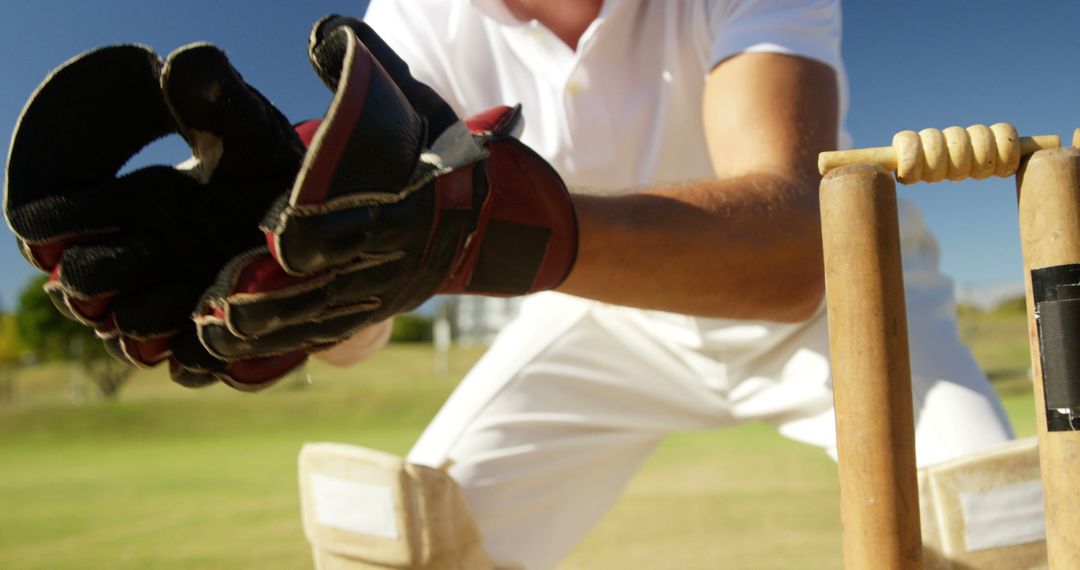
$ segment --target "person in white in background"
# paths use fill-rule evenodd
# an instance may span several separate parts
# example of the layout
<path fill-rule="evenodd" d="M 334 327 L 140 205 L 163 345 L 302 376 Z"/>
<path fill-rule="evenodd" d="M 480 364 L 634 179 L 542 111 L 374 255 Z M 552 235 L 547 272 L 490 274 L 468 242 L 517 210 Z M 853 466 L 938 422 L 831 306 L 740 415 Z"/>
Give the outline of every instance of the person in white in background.
<path fill-rule="evenodd" d="M 839 2 L 805 0 L 374 0 L 365 19 L 410 66 L 415 77 L 431 86 L 463 117 L 500 104 L 523 103 L 526 126 L 522 140 L 553 165 L 571 189 L 581 234 L 577 263 L 558 291 L 531 296 L 452 396 L 407 457 L 410 462 L 445 468 L 461 486 L 496 565 L 551 569 L 598 522 L 651 451 L 672 431 L 727 427 L 750 420 L 769 422 L 785 436 L 835 452 L 817 192 L 816 154 L 846 142 L 841 128 L 847 87 L 840 55 L 841 20 Z M 1013 437 L 998 399 L 956 333 L 951 282 L 937 271 L 937 247 L 912 206 L 902 206 L 902 235 L 920 466 L 990 448 Z M 324 354 L 343 365 L 386 343 L 389 321 Z"/>

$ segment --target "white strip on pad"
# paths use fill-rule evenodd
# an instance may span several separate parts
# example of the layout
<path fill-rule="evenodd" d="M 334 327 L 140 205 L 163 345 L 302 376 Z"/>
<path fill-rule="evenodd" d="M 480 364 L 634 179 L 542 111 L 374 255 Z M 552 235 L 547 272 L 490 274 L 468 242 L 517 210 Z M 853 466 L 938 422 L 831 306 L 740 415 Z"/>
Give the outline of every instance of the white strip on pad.
<path fill-rule="evenodd" d="M 311 478 L 316 518 L 319 524 L 346 531 L 390 539 L 398 539 L 398 533 L 392 488 L 384 486 L 361 483 L 314 473 Z"/>
<path fill-rule="evenodd" d="M 1044 540 L 1046 536 L 1043 506 L 1043 490 L 1041 481 L 1036 480 L 1014 485 L 1000 487 L 983 493 L 964 493 L 960 495 L 965 527 L 965 546 L 968 551 L 976 551 L 1022 544 Z"/>

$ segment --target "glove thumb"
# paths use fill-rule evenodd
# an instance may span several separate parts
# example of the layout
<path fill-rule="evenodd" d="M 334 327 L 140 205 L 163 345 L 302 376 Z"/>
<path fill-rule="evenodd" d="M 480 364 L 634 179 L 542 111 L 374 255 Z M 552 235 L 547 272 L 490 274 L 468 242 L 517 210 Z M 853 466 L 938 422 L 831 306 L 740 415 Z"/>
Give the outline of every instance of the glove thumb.
<path fill-rule="evenodd" d="M 408 66 L 371 27 L 359 19 L 330 14 L 314 24 L 309 39 L 309 58 L 316 73 L 331 90 L 336 90 L 339 82 L 345 50 L 343 37 L 334 38 L 334 32 L 343 27 L 351 29 L 357 38 L 383 67 L 416 112 L 426 119 L 428 126 L 427 146 L 431 146 L 432 142 L 451 125 L 458 121 L 458 117 L 449 104 L 430 87 L 414 78 Z"/>

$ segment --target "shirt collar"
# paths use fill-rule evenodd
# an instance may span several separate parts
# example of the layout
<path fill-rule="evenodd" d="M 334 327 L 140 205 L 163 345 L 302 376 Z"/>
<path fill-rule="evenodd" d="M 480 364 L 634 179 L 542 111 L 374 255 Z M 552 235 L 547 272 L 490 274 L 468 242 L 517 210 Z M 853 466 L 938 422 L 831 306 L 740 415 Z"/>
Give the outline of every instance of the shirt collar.
<path fill-rule="evenodd" d="M 502 25 L 511 26 L 517 26 L 526 23 L 516 18 L 505 4 L 504 0 L 470 0 L 470 2 L 475 9 L 494 21 Z"/>
<path fill-rule="evenodd" d="M 518 26 L 527 23 L 516 18 L 505 4 L 504 0 L 469 0 L 472 6 L 487 17 L 502 25 L 513 26 Z M 620 3 L 615 0 L 604 0 L 598 19 L 603 19 L 609 15 L 614 5 Z"/>

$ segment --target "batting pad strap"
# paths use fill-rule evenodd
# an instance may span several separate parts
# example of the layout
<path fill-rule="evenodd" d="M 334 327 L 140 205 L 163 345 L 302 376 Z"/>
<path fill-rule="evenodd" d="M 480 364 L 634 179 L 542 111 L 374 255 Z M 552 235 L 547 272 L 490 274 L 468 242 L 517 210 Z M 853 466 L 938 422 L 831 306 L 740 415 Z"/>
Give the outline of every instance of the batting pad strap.
<path fill-rule="evenodd" d="M 300 453 L 300 484 L 304 532 L 312 545 L 317 569 L 343 570 L 405 568 L 420 570 L 490 570 L 494 567 L 482 547 L 480 535 L 457 484 L 442 471 L 405 462 L 402 458 L 362 447 L 331 443 L 308 443 Z"/>

